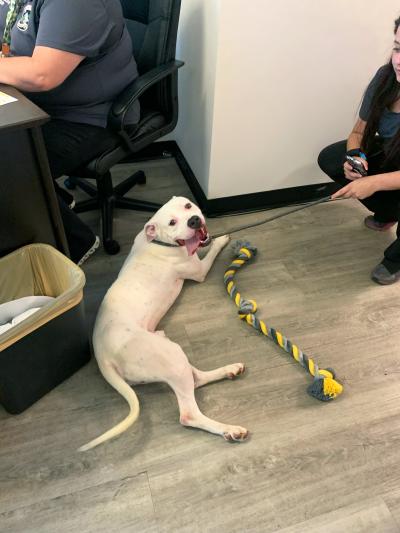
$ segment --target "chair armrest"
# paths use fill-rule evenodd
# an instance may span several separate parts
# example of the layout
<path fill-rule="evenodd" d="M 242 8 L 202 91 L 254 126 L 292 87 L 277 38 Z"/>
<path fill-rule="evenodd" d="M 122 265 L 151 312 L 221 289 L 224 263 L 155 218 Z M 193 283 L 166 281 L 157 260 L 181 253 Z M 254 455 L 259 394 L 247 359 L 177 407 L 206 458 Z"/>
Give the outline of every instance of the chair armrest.
<path fill-rule="evenodd" d="M 125 116 L 131 106 L 145 91 L 158 82 L 177 71 L 180 67 L 184 65 L 183 61 L 174 60 L 159 66 L 149 71 L 135 79 L 118 97 L 113 104 L 110 110 L 108 120 L 108 126 L 120 133 L 123 129 Z"/>

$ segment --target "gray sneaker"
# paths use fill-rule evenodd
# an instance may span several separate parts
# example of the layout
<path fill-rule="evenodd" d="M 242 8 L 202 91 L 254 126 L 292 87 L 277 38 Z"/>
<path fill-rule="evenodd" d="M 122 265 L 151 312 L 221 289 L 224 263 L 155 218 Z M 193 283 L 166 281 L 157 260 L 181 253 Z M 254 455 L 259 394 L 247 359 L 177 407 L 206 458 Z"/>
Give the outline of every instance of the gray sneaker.
<path fill-rule="evenodd" d="M 400 279 L 400 270 L 394 273 L 390 273 L 386 266 L 381 263 L 379 263 L 374 269 L 371 274 L 371 279 L 375 282 L 381 285 L 389 285 L 394 283 Z"/>

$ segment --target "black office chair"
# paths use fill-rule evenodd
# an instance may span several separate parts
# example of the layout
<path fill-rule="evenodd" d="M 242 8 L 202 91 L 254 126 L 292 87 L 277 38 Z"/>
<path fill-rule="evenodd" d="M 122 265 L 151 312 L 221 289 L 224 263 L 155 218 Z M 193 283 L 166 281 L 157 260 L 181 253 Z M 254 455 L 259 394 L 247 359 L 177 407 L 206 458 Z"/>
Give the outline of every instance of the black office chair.
<path fill-rule="evenodd" d="M 121 93 L 113 105 L 109 115 L 108 125 L 116 134 L 114 139 L 110 137 L 110 147 L 85 166 L 77 170 L 66 180 L 65 185 L 72 190 L 76 185 L 92 197 L 75 205 L 76 213 L 101 208 L 103 247 L 108 254 L 116 254 L 120 249 L 118 242 L 113 239 L 113 207 L 145 211 L 156 211 L 161 205 L 153 203 L 123 197 L 135 184 L 146 182 L 145 172 L 139 171 L 114 187 L 112 181 L 110 170 L 114 165 L 135 161 L 135 154 L 175 128 L 178 119 L 177 72 L 184 62 L 175 60 L 176 42 L 181 0 L 120 0 L 127 26 L 132 38 L 134 56 L 138 65 L 139 77 Z M 124 126 L 124 118 L 129 108 L 139 97 L 141 108 L 141 116 L 139 124 L 134 127 Z M 96 179 L 97 188 L 89 183 L 84 178 Z"/>

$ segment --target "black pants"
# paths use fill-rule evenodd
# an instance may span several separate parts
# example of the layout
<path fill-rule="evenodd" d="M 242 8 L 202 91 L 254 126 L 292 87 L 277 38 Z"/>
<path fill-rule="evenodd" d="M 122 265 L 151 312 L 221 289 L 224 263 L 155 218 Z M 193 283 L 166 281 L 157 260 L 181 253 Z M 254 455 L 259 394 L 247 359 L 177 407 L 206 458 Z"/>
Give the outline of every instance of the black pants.
<path fill-rule="evenodd" d="M 400 190 L 395 190 L 391 191 L 379 191 L 364 200 L 360 200 L 363 205 L 374 214 L 376 220 L 383 222 L 400 221 Z M 329 177 L 339 184 L 343 186 L 351 182 L 344 176 L 343 164 L 346 151 L 346 141 L 341 141 L 325 147 L 318 156 L 318 163 L 322 171 L 326 173 Z M 385 155 L 383 149 L 382 143 L 377 140 L 374 147 L 368 155 L 368 175 L 373 175 L 396 170 L 395 168 L 390 168 L 384 164 Z M 385 250 L 383 263 L 392 272 L 400 270 L 400 224 L 397 225 L 397 239 Z"/>
<path fill-rule="evenodd" d="M 90 125 L 54 119 L 44 125 L 42 129 L 52 176 L 54 180 L 63 175 L 68 175 L 104 151 L 115 142 L 115 135 L 107 129 Z M 78 262 L 94 243 L 95 236 L 91 229 L 66 205 L 62 198 L 58 197 L 61 214 L 71 257 L 74 262 Z M 59 188 L 55 182 L 56 192 Z"/>

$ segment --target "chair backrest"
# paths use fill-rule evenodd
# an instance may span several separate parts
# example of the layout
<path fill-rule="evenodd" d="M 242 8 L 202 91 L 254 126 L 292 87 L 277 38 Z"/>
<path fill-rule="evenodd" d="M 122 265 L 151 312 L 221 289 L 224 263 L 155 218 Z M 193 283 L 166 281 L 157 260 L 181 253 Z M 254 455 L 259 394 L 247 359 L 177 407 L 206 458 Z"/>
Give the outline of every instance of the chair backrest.
<path fill-rule="evenodd" d="M 133 52 L 138 68 L 139 76 L 153 68 L 175 59 L 177 34 L 180 11 L 181 0 L 120 0 L 126 24 L 133 43 Z M 175 73 L 150 88 L 140 99 L 142 109 L 148 108 L 161 113 L 171 128 L 176 124 L 178 113 L 177 88 L 177 74 Z"/>
<path fill-rule="evenodd" d="M 177 30 L 179 19 L 181 0 L 120 0 L 126 24 L 132 39 L 134 55 L 138 66 L 139 75 L 144 73 L 153 68 L 169 61 L 175 59 Z"/>

